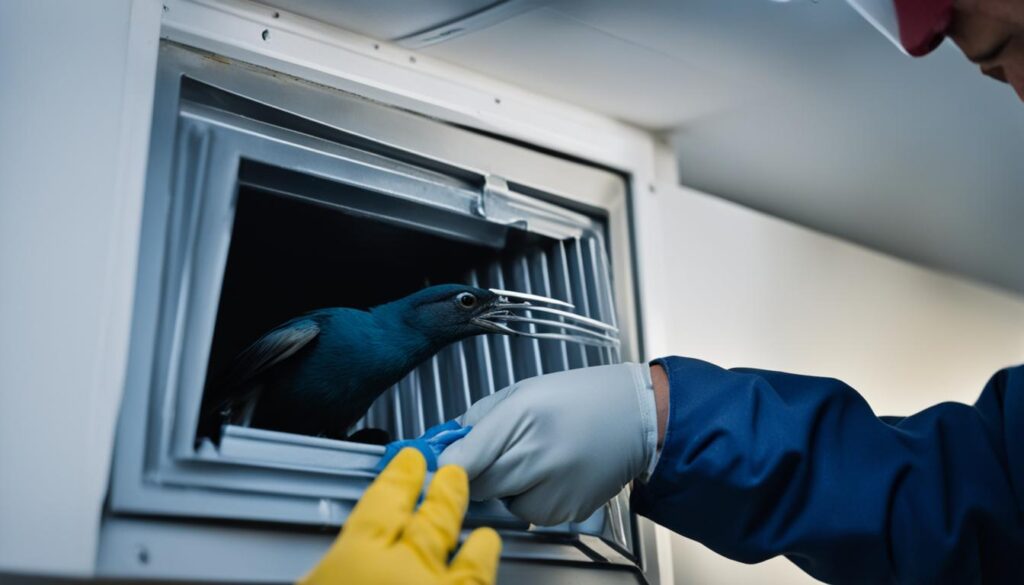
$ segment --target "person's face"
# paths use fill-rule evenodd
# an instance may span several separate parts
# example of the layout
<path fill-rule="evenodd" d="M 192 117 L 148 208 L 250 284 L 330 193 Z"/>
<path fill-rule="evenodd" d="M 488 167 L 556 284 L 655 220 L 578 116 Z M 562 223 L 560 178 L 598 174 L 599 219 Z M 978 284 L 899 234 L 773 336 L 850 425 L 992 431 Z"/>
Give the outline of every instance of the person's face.
<path fill-rule="evenodd" d="M 955 0 L 953 20 L 948 34 L 970 60 L 978 65 L 983 74 L 1011 85 L 1020 97 L 1024 101 L 1024 0 Z"/>

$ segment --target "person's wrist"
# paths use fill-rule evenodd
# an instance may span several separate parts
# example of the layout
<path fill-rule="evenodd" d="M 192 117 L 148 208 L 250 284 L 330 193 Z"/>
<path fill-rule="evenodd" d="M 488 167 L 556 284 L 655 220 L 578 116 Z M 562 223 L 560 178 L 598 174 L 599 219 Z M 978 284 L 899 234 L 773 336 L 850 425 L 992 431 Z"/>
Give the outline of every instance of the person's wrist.
<path fill-rule="evenodd" d="M 655 363 L 650 366 L 651 379 L 655 397 L 657 425 L 657 445 L 660 449 L 663 444 L 668 420 L 669 408 L 669 383 L 667 374 L 661 365 Z"/>

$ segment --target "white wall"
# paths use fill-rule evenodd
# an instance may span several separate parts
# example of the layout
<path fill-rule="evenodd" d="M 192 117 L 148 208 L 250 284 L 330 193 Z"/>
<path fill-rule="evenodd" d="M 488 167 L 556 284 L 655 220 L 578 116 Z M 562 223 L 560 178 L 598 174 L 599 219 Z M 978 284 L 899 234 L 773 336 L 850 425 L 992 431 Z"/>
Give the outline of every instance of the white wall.
<path fill-rule="evenodd" d="M 879 414 L 907 414 L 944 400 L 973 402 L 988 377 L 1000 367 L 1024 361 L 1024 298 L 925 269 L 675 184 L 670 163 L 662 166 L 658 194 L 664 252 L 661 262 L 664 309 L 654 318 L 665 319 L 667 335 L 651 354 L 669 353 L 698 357 L 727 367 L 746 366 L 838 377 L 859 390 Z M 783 558 L 752 566 L 732 562 L 691 541 L 673 535 L 675 583 L 815 583 Z"/>
<path fill-rule="evenodd" d="M 10 571 L 83 575 L 92 571 L 102 502 L 105 495 L 114 428 L 123 383 L 153 85 L 161 6 L 151 0 L 82 2 L 24 1 L 0 2 L 0 446 L 0 574 Z"/>

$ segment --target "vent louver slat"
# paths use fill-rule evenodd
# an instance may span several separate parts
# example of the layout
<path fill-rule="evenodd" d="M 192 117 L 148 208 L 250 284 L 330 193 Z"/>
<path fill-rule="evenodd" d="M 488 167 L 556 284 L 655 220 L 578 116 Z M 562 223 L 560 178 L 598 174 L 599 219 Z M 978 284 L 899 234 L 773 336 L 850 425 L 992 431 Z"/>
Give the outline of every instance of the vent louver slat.
<path fill-rule="evenodd" d="M 552 256 L 553 266 L 552 272 L 555 276 L 553 281 L 555 285 L 554 290 L 556 297 L 564 299 L 571 304 L 575 304 L 579 296 L 573 288 L 566 243 L 560 240 L 554 248 Z M 572 344 L 569 352 L 571 368 L 588 366 L 587 353 L 587 348 L 579 344 Z"/>
<path fill-rule="evenodd" d="M 513 340 L 506 336 L 489 336 L 497 350 L 502 370 L 496 380 L 496 390 L 512 384 L 516 381 L 516 374 L 513 365 L 512 349 L 513 345 Z M 505 281 L 500 264 L 497 260 L 488 266 L 488 278 L 482 283 L 486 288 L 505 289 Z"/>
<path fill-rule="evenodd" d="M 491 344 L 492 340 L 487 336 L 477 336 L 471 340 L 471 350 L 470 354 L 474 359 L 470 363 L 477 364 L 476 371 L 479 381 L 480 394 L 473 399 L 478 399 L 494 393 L 497 389 L 496 384 L 496 373 L 493 365 Z M 469 282 L 472 286 L 481 287 L 477 270 L 472 270 L 469 276 Z"/>
<path fill-rule="evenodd" d="M 439 424 L 445 420 L 444 402 L 442 384 L 440 373 L 440 360 L 437 354 L 430 359 L 428 368 L 431 386 L 433 394 L 436 417 L 430 421 L 429 426 L 433 426 Z"/>
<path fill-rule="evenodd" d="M 517 369 L 516 374 L 519 379 L 528 378 L 545 373 L 542 365 L 540 340 L 528 337 L 515 337 L 514 344 L 518 350 L 517 358 L 513 365 Z M 505 268 L 508 278 L 506 279 L 510 289 L 531 294 L 534 293 L 527 263 L 526 256 L 517 256 Z M 529 332 L 534 333 L 538 331 L 537 326 L 531 323 L 524 328 Z M 533 317 L 535 313 L 525 310 L 522 314 L 526 317 Z"/>
<path fill-rule="evenodd" d="M 561 300 L 565 300 L 563 296 L 553 294 L 548 267 L 547 250 L 539 249 L 530 254 L 530 271 L 536 292 L 544 296 Z M 547 347 L 542 356 L 545 371 L 554 372 L 569 369 L 568 360 L 567 341 L 547 341 L 542 343 Z M 556 317 L 557 321 L 562 322 L 566 320 L 562 317 Z"/>
<path fill-rule="evenodd" d="M 468 344 L 464 340 L 453 346 L 455 357 L 455 369 L 457 378 L 462 391 L 461 396 L 461 403 L 456 411 L 446 413 L 447 418 L 452 418 L 467 409 L 473 402 L 473 398 L 470 387 L 470 379 L 467 366 L 466 352 L 465 347 Z"/>

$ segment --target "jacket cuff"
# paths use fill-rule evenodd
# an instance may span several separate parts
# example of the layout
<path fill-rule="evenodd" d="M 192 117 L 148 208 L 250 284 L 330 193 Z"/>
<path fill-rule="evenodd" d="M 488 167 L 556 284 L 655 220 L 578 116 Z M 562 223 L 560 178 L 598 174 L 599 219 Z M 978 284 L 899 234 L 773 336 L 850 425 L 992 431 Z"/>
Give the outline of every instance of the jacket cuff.
<path fill-rule="evenodd" d="M 692 433 L 693 429 L 687 429 L 687 425 L 693 423 L 687 419 L 693 405 L 701 400 L 699 380 L 706 379 L 711 375 L 722 372 L 720 368 L 703 360 L 673 356 L 669 356 L 656 359 L 649 363 L 659 365 L 666 371 L 669 387 L 669 409 L 662 446 L 643 491 L 653 496 L 659 492 L 659 486 L 674 486 L 675 478 L 666 477 L 673 474 L 672 464 L 656 465 L 662 461 L 681 461 L 685 455 L 685 451 L 689 442 L 688 434 Z"/>
<path fill-rule="evenodd" d="M 657 464 L 659 452 L 657 445 L 657 409 L 652 379 L 650 373 L 650 366 L 643 363 L 630 364 L 633 370 L 634 378 L 634 386 L 638 396 L 643 434 L 645 460 L 647 464 L 638 479 L 642 482 L 646 482 L 651 476 Z"/>

